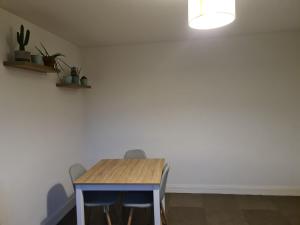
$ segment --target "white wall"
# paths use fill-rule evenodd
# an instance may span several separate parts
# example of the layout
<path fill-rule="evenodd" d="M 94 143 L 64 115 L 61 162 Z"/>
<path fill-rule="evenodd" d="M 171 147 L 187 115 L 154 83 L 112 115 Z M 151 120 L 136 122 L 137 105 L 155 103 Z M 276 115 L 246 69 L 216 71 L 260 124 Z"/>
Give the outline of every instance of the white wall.
<path fill-rule="evenodd" d="M 39 224 L 60 209 L 72 192 L 72 188 L 68 175 L 68 167 L 75 162 L 91 165 L 100 159 L 108 157 L 117 158 L 121 157 L 126 149 L 135 148 L 145 149 L 150 157 L 164 157 L 170 162 L 172 169 L 169 182 L 169 191 L 198 192 L 255 193 L 300 194 L 299 158 L 300 136 L 300 87 L 300 33 L 281 33 L 190 42 L 159 43 L 155 44 L 97 48 L 84 50 L 85 74 L 92 80 L 92 90 L 66 90 L 55 87 L 56 77 L 54 73 L 46 75 L 0 66 L 0 225 Z M 12 48 L 17 48 L 15 41 L 15 34 L 21 23 L 31 30 L 32 34 L 28 49 L 34 51 L 34 46 L 42 40 L 52 52 L 61 52 L 67 54 L 67 61 L 73 64 L 81 64 L 80 51 L 76 46 L 21 19 L 0 9 L 0 43 L 1 61 L 5 61 Z"/>
<path fill-rule="evenodd" d="M 67 54 L 67 62 L 80 65 L 81 61 L 79 49 L 73 45 L 44 30 L 37 27 L 5 11 L 0 8 L 0 119 L 0 225 L 13 225 L 26 224 L 37 225 L 49 215 L 53 215 L 66 201 L 68 196 L 72 193 L 72 186 L 68 174 L 68 167 L 75 162 L 84 162 L 83 145 L 83 126 L 84 120 L 83 95 L 82 91 L 60 89 L 55 86 L 56 78 L 55 74 L 44 75 L 39 73 L 4 67 L 2 61 L 7 60 L 7 56 L 10 52 L 12 47 L 17 49 L 16 38 L 16 33 L 21 23 L 31 30 L 31 36 L 29 50 L 34 51 L 34 47 L 41 41 L 47 46 L 52 53 L 61 52 Z"/>
<path fill-rule="evenodd" d="M 164 157 L 170 162 L 172 170 L 170 174 L 169 191 L 267 194 L 300 194 L 299 158 L 300 154 L 300 33 L 279 33 L 234 37 L 197 41 L 160 43 L 143 45 L 105 47 L 94 49 L 85 49 L 84 55 L 86 72 L 92 77 L 93 88 L 88 97 L 89 114 L 88 119 L 88 130 L 89 164 L 95 163 L 99 158 L 120 158 L 126 149 L 135 148 L 142 148 L 152 157 Z"/>

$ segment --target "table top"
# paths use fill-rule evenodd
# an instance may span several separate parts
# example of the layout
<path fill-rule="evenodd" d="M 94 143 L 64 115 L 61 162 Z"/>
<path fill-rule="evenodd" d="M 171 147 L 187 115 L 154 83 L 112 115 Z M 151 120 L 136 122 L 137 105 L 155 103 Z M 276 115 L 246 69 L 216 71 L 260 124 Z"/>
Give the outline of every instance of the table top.
<path fill-rule="evenodd" d="M 74 184 L 136 184 L 160 184 L 162 172 L 164 166 L 165 160 L 163 159 L 105 159 L 100 161 L 84 174 L 82 176 L 75 180 Z"/>

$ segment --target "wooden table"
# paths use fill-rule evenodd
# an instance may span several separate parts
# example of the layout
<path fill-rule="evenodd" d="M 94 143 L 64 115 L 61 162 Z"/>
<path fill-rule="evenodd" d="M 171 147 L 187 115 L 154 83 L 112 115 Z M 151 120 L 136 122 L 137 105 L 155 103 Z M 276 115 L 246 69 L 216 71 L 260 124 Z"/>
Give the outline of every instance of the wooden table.
<path fill-rule="evenodd" d="M 155 225 L 160 225 L 160 199 L 159 190 L 162 172 L 164 164 L 164 159 L 106 159 L 100 161 L 74 182 L 76 191 L 77 224 L 80 225 L 85 225 L 83 191 L 153 191 L 153 196 L 154 218 Z"/>

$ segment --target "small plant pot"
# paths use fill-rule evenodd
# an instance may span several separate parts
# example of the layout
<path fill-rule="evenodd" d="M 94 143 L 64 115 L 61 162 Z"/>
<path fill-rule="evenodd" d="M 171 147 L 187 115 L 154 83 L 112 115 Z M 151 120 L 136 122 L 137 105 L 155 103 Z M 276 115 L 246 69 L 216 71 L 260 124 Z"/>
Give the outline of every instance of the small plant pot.
<path fill-rule="evenodd" d="M 22 51 L 18 50 L 14 52 L 15 54 L 15 61 L 23 61 L 30 62 L 31 60 L 31 56 L 30 52 L 26 51 Z"/>
<path fill-rule="evenodd" d="M 81 86 L 88 86 L 88 79 L 85 77 L 84 77 L 80 79 Z"/>
<path fill-rule="evenodd" d="M 77 72 L 77 68 L 75 67 L 71 67 L 71 75 L 74 76 L 78 76 Z"/>
<path fill-rule="evenodd" d="M 43 57 L 44 65 L 51 67 L 53 67 L 53 69 L 56 62 L 54 57 L 49 56 L 45 56 Z"/>
<path fill-rule="evenodd" d="M 66 84 L 68 85 L 72 84 L 72 76 L 70 75 L 66 75 L 68 76 L 65 76 L 63 81 L 65 85 Z"/>
<path fill-rule="evenodd" d="M 43 56 L 39 55 L 31 55 L 31 62 L 35 64 L 42 65 L 44 65 Z"/>
<path fill-rule="evenodd" d="M 73 75 L 72 78 L 72 83 L 75 84 L 79 84 L 79 76 L 77 75 Z"/>

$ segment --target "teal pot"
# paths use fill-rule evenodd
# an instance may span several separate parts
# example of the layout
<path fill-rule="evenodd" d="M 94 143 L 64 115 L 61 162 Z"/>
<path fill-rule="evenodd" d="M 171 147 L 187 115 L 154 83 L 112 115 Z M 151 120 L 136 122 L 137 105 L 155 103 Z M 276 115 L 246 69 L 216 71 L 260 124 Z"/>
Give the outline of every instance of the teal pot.
<path fill-rule="evenodd" d="M 77 75 L 73 75 L 72 78 L 72 83 L 75 84 L 79 84 L 79 76 Z"/>
<path fill-rule="evenodd" d="M 35 64 L 42 65 L 44 65 L 43 56 L 41 55 L 31 55 L 31 62 Z"/>
<path fill-rule="evenodd" d="M 74 76 L 78 76 L 77 72 L 77 68 L 75 67 L 71 67 L 71 75 Z"/>
<path fill-rule="evenodd" d="M 80 80 L 81 85 L 84 86 L 88 86 L 88 79 L 86 77 L 82 77 Z"/>
<path fill-rule="evenodd" d="M 25 61 L 30 62 L 31 60 L 31 56 L 30 52 L 21 50 L 18 50 L 14 52 L 15 54 L 15 61 Z"/>
<path fill-rule="evenodd" d="M 68 75 L 64 77 L 64 84 L 65 84 L 69 85 L 72 84 L 72 76 L 70 75 Z"/>

